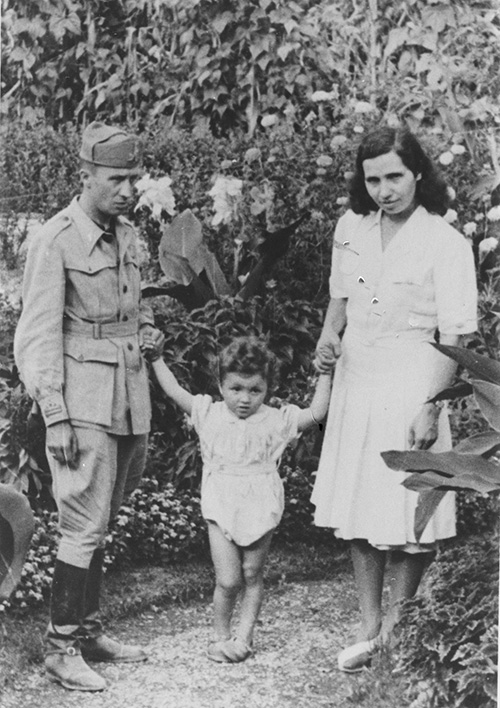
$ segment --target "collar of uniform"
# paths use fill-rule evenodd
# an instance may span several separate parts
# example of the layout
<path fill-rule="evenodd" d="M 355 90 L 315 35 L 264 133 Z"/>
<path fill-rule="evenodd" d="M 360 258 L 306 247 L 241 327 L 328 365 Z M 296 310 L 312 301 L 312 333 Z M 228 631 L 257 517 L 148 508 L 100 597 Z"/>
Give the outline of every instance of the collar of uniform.
<path fill-rule="evenodd" d="M 105 231 L 92 220 L 84 211 L 79 204 L 78 197 L 74 197 L 68 208 L 69 213 L 77 229 L 88 248 L 89 256 L 96 244 Z M 115 230 L 117 240 L 124 237 L 127 241 L 127 235 L 129 231 L 125 226 L 120 217 L 116 217 Z"/>

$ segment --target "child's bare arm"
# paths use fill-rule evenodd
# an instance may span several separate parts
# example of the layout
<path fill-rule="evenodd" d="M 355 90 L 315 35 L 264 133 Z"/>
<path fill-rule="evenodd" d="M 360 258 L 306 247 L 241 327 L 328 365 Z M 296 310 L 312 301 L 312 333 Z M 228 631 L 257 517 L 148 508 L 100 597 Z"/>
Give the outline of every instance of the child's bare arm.
<path fill-rule="evenodd" d="M 171 371 L 166 365 L 161 357 L 152 362 L 152 366 L 159 384 L 167 396 L 173 400 L 186 414 L 191 415 L 192 409 L 193 395 L 181 386 Z"/>
<path fill-rule="evenodd" d="M 299 415 L 298 426 L 299 431 L 304 430 L 311 426 L 319 423 L 326 415 L 329 406 L 332 372 L 328 373 L 321 373 L 318 378 L 316 387 L 312 402 L 308 408 L 302 410 Z"/>

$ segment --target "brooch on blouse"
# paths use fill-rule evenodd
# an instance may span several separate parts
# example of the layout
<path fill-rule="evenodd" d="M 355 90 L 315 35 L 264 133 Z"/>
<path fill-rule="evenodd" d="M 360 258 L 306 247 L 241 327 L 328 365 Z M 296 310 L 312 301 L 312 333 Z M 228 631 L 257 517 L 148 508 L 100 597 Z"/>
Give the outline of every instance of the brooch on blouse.
<path fill-rule="evenodd" d="M 349 246 L 350 242 L 348 241 L 341 242 L 334 240 L 333 247 L 344 251 L 348 251 L 355 254 L 355 255 L 359 255 L 359 253 Z"/>

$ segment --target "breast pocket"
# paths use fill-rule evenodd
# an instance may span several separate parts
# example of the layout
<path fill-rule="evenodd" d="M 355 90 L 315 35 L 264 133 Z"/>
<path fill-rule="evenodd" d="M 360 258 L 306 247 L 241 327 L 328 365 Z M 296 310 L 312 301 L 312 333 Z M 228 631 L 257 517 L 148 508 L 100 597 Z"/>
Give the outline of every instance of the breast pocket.
<path fill-rule="evenodd" d="M 64 361 L 65 367 L 64 396 L 70 419 L 106 426 L 110 426 L 112 421 L 115 369 L 118 365 L 118 351 L 116 346 L 108 340 L 90 340 L 83 337 L 66 337 L 64 344 Z"/>
<path fill-rule="evenodd" d="M 348 241 L 342 242 L 334 241 L 335 255 L 338 260 L 338 266 L 341 273 L 345 275 L 351 275 L 358 269 L 360 257 L 356 249 L 352 247 Z"/>

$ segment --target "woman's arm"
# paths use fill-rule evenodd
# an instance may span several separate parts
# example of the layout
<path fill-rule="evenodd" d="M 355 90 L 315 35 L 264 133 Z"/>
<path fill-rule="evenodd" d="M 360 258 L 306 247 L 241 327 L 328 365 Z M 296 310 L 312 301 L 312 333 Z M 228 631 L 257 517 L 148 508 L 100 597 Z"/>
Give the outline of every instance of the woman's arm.
<path fill-rule="evenodd" d="M 191 415 L 192 409 L 193 395 L 179 384 L 177 380 L 162 358 L 159 358 L 152 362 L 152 366 L 159 384 L 167 396 L 173 400 L 186 414 Z"/>
<path fill-rule="evenodd" d="M 315 424 L 317 425 L 326 415 L 329 405 L 332 374 L 331 369 L 329 373 L 322 373 L 319 375 L 314 395 L 310 406 L 300 412 L 298 422 L 298 430 L 301 431 Z"/>
<path fill-rule="evenodd" d="M 425 403 L 410 427 L 408 444 L 410 448 L 425 450 L 432 446 L 438 435 L 438 421 L 441 408 L 432 403 Z M 436 362 L 429 391 L 429 398 L 433 397 L 442 390 L 450 386 L 453 382 L 457 366 L 455 361 L 444 355 L 440 355 Z M 439 343 L 451 346 L 459 346 L 461 339 L 460 335 L 441 335 Z"/>
<path fill-rule="evenodd" d="M 340 334 L 344 328 L 346 323 L 346 311 L 347 299 L 343 298 L 332 298 L 329 303 L 324 322 L 323 328 L 316 347 L 316 354 L 315 365 L 320 373 L 327 373 L 341 353 L 341 347 Z"/>

